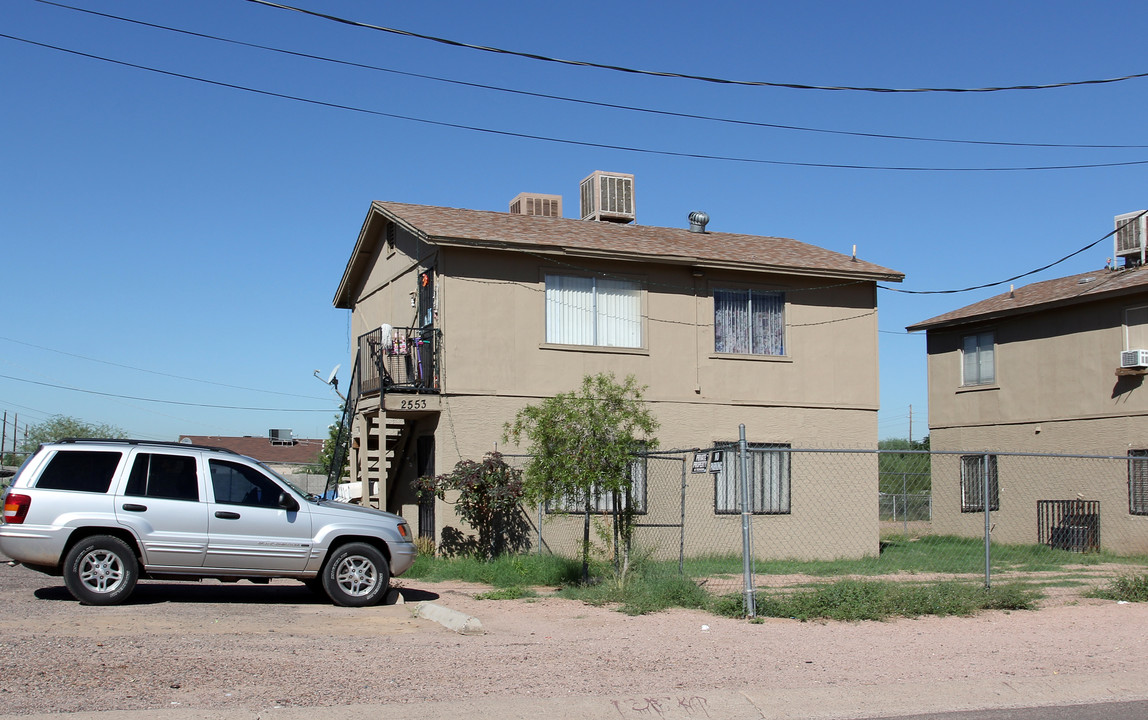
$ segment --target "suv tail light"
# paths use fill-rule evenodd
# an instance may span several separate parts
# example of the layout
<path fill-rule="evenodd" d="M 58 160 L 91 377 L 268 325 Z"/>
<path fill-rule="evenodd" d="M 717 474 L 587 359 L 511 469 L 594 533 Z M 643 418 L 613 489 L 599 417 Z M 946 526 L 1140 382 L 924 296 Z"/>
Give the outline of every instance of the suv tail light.
<path fill-rule="evenodd" d="M 3 522 L 10 524 L 22 524 L 30 508 L 31 498 L 26 495 L 10 493 L 4 500 L 3 515 Z"/>

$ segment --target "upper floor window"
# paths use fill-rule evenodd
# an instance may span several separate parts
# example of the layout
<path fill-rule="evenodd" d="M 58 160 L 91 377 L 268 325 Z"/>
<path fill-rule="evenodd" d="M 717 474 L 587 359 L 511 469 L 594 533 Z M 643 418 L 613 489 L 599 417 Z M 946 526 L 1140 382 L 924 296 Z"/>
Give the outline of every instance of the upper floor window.
<path fill-rule="evenodd" d="M 715 352 L 780 356 L 785 354 L 784 309 L 785 299 L 783 293 L 743 290 L 716 289 L 713 294 L 714 303 Z"/>
<path fill-rule="evenodd" d="M 1124 350 L 1148 349 L 1148 306 L 1126 308 L 1124 314 Z"/>
<path fill-rule="evenodd" d="M 962 385 L 976 385 L 993 384 L 995 380 L 995 354 L 994 350 L 995 340 L 993 332 L 984 332 L 977 334 L 964 336 L 962 346 Z"/>
<path fill-rule="evenodd" d="M 546 342 L 558 344 L 641 348 L 642 344 L 641 292 L 638 282 L 606 278 L 567 276 L 546 274 L 545 279 L 546 326 Z"/>

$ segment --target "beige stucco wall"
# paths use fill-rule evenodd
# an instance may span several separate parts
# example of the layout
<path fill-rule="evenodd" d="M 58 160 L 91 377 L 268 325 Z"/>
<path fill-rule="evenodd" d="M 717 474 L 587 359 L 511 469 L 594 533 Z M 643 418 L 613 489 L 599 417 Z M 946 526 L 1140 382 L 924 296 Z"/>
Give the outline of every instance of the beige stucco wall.
<path fill-rule="evenodd" d="M 1103 548 L 1122 553 L 1148 553 L 1148 517 L 1129 514 L 1127 463 L 1123 460 L 1129 449 L 1148 449 L 1148 391 L 1141 376 L 1116 376 L 1120 352 L 1125 349 L 1124 308 L 1143 305 L 1148 299 L 1143 296 L 1093 303 L 951 330 L 930 331 L 928 341 L 929 412 L 931 449 L 938 451 L 996 451 L 1116 456 L 1114 461 L 1011 457 L 999 457 L 1000 511 L 992 514 L 995 541 L 1037 543 L 1037 500 L 1101 500 L 1101 540 Z M 960 473 L 958 457 L 933 457 L 934 531 L 972 536 L 984 534 L 984 514 L 960 512 Z M 961 388 L 961 340 L 964 335 L 989 330 L 995 332 L 995 384 L 983 387 Z"/>
<path fill-rule="evenodd" d="M 449 247 L 436 252 L 399 229 L 393 253 L 380 241 L 351 318 L 354 337 L 387 323 L 398 327 L 415 324 L 411 297 L 419 270 L 429 264 L 436 266 L 437 326 L 442 332 L 442 412 L 437 418 L 435 472 L 448 472 L 460 458 L 475 459 L 495 448 L 514 453 L 502 443 L 502 427 L 522 406 L 576 388 L 586 374 L 636 375 L 661 426 L 658 437 L 662 448 L 690 448 L 737 440 L 739 423 L 746 424 L 749 442 L 785 443 L 797 448 L 876 448 L 878 398 L 876 293 L 874 283 L 709 270 L 697 278 L 686 265 L 657 265 Z M 792 466 L 792 514 L 754 518 L 755 551 L 760 557 L 829 558 L 877 554 L 878 543 L 876 458 L 847 470 L 819 467 L 796 457 Z M 548 272 L 563 274 L 607 273 L 639 280 L 643 287 L 643 348 L 559 347 L 545 343 L 544 275 Z M 716 287 L 786 292 L 786 356 L 776 358 L 723 355 L 714 353 L 712 290 Z M 741 551 L 741 517 L 714 514 L 713 477 L 692 476 L 687 496 L 690 523 L 688 546 L 692 554 Z M 408 457 L 398 459 L 398 511 L 415 523 L 418 507 L 406 488 L 414 476 Z M 458 525 L 448 503 L 436 506 L 436 535 L 447 525 Z M 580 537 L 581 523 L 550 520 L 546 530 Z"/>
<path fill-rule="evenodd" d="M 453 393 L 538 397 L 577 387 L 584 375 L 610 371 L 621 377 L 632 373 L 646 386 L 649 399 L 876 410 L 878 404 L 875 287 L 869 281 L 843 286 L 834 281 L 719 271 L 695 279 L 688 267 L 566 259 L 551 261 L 534 255 L 453 249 L 440 255 L 440 303 L 444 348 L 444 390 Z M 555 346 L 545 344 L 544 275 L 548 272 L 586 275 L 588 271 L 628 277 L 644 283 L 643 349 Z M 786 292 L 786 357 L 718 355 L 714 353 L 712 288 L 741 287 Z"/>

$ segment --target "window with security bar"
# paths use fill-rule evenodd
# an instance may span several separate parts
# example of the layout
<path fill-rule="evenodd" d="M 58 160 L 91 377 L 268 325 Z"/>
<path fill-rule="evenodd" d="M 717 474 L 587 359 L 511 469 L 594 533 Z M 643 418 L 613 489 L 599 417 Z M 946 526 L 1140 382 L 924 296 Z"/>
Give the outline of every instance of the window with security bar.
<path fill-rule="evenodd" d="M 1128 471 L 1129 505 L 1129 513 L 1135 515 L 1148 515 L 1148 449 L 1129 450 Z"/>
<path fill-rule="evenodd" d="M 747 455 L 747 469 L 749 480 L 749 505 L 753 514 L 789 514 L 791 510 L 790 495 L 791 481 L 789 444 L 749 443 Z M 741 462 L 736 444 L 726 446 L 725 460 L 720 471 L 715 474 L 715 514 L 740 514 L 742 510 L 742 495 L 739 481 Z"/>
<path fill-rule="evenodd" d="M 630 463 L 629 470 L 631 483 L 628 492 L 619 494 L 623 508 L 629 504 L 635 514 L 641 515 L 647 512 L 646 482 L 647 474 L 647 459 L 641 456 Z M 547 502 L 546 509 L 547 513 L 582 513 L 586 511 L 587 504 L 583 495 L 573 494 Z M 614 511 L 614 498 L 612 492 L 604 492 L 596 487 L 591 487 L 590 509 L 591 513 L 609 513 Z"/>
<path fill-rule="evenodd" d="M 984 512 L 986 478 L 988 483 L 990 511 L 999 511 L 999 487 L 996 455 L 963 455 L 961 459 L 961 512 Z M 986 457 L 988 461 L 986 470 Z"/>

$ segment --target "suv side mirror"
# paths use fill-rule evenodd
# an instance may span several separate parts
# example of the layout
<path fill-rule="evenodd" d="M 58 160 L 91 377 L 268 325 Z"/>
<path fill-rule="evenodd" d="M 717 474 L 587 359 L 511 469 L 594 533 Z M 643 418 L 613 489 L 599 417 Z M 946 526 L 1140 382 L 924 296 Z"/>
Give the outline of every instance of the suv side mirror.
<path fill-rule="evenodd" d="M 299 510 L 300 506 L 298 502 L 292 497 L 286 493 L 281 492 L 278 501 L 278 506 L 292 512 Z"/>

